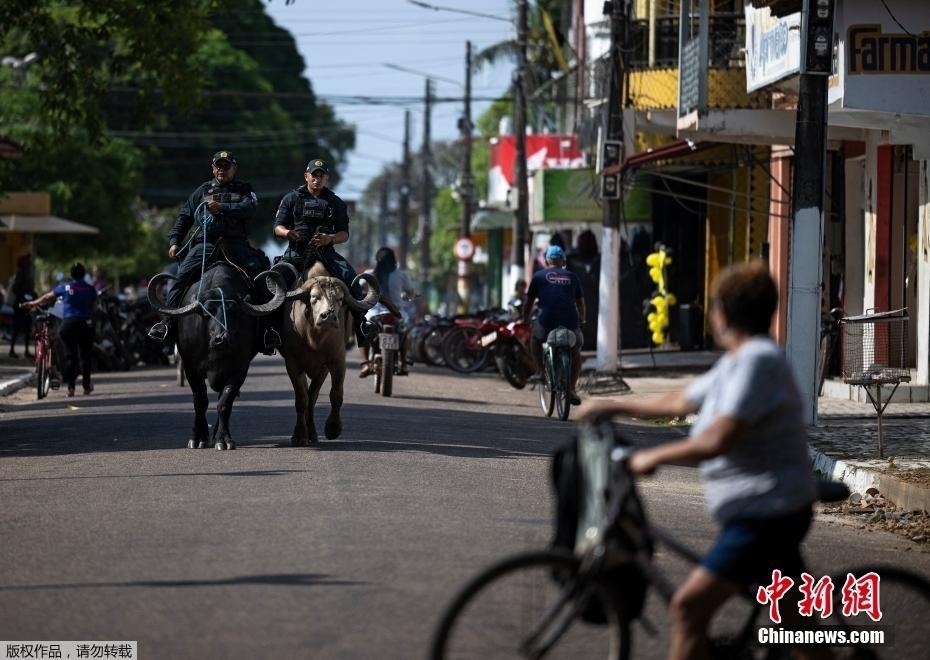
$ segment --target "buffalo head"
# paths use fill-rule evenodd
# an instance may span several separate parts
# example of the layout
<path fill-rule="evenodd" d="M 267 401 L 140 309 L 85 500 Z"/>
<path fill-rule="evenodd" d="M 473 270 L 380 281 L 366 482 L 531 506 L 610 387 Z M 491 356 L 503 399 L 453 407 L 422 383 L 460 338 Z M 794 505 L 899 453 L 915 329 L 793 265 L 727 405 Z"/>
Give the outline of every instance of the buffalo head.
<path fill-rule="evenodd" d="M 285 297 L 290 300 L 298 300 L 306 305 L 306 314 L 309 321 L 316 327 L 338 326 L 343 303 L 353 311 L 365 312 L 376 304 L 380 295 L 380 291 L 376 278 L 369 274 L 365 273 L 356 277 L 352 284 L 353 286 L 362 280 L 368 283 L 368 292 L 360 299 L 356 299 L 352 294 L 349 286 L 337 278 L 329 277 L 311 277 L 299 287 L 288 292 Z"/>

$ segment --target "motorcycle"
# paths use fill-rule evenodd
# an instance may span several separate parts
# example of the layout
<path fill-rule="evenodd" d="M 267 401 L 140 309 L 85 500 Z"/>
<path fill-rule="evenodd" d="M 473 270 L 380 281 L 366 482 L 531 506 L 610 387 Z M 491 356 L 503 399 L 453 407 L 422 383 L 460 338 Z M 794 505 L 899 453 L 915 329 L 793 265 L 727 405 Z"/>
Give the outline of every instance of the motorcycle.
<path fill-rule="evenodd" d="M 492 350 L 495 362 L 499 372 L 508 383 L 516 389 L 523 389 L 531 376 L 535 373 L 535 365 L 530 352 L 530 342 L 532 338 L 532 325 L 519 321 L 512 321 L 508 323 L 496 324 L 492 322 L 487 322 L 480 327 L 482 332 L 481 341 L 482 347 Z"/>
<path fill-rule="evenodd" d="M 397 375 L 406 375 L 406 328 L 401 318 L 393 313 L 382 303 L 378 303 L 366 313 L 366 319 L 378 326 L 379 332 L 371 341 L 370 349 L 371 353 L 370 357 L 375 393 L 379 393 L 383 396 L 391 397 L 393 389 L 393 377 Z"/>

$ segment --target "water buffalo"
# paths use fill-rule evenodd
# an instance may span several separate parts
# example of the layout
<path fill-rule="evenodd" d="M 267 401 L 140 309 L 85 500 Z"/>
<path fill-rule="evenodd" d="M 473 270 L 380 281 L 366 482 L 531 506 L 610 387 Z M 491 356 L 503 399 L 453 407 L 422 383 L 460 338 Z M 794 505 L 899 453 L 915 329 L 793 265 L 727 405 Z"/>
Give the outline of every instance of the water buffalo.
<path fill-rule="evenodd" d="M 222 260 L 204 274 L 200 285 L 194 284 L 184 293 L 179 308 L 167 308 L 156 292 L 166 280 L 177 279 L 163 272 L 150 281 L 148 292 L 151 305 L 163 315 L 177 317 L 177 342 L 186 377 L 193 394 L 195 411 L 192 436 L 188 443 L 188 448 L 205 448 L 208 441 L 208 427 L 206 413 L 209 403 L 205 380 L 219 395 L 217 405 L 217 423 L 209 440 L 216 449 L 234 449 L 235 445 L 229 431 L 229 420 L 233 404 L 246 377 L 251 361 L 257 353 L 258 325 L 256 317 L 268 315 L 280 307 L 284 300 L 286 285 L 280 274 L 268 270 L 255 278 L 255 284 L 263 283 L 272 294 L 271 301 L 254 305 L 249 299 L 249 288 L 242 272 Z"/>
<path fill-rule="evenodd" d="M 283 306 L 282 341 L 281 352 L 285 359 L 287 372 L 294 389 L 297 418 L 291 440 L 293 446 L 305 446 L 318 441 L 313 417 L 314 407 L 327 374 L 331 376 L 330 402 L 332 406 L 324 427 L 325 437 L 333 440 L 340 435 L 342 428 L 340 412 L 343 401 L 343 390 L 346 368 L 346 346 L 353 334 L 351 310 L 365 312 L 376 303 L 380 294 L 377 280 L 370 274 L 359 274 L 352 286 L 363 279 L 369 283 L 368 293 L 360 301 L 355 298 L 346 284 L 337 278 L 328 276 L 322 264 L 316 263 L 308 272 L 304 282 L 286 294 L 286 301 Z M 308 389 L 307 376 L 311 380 Z"/>

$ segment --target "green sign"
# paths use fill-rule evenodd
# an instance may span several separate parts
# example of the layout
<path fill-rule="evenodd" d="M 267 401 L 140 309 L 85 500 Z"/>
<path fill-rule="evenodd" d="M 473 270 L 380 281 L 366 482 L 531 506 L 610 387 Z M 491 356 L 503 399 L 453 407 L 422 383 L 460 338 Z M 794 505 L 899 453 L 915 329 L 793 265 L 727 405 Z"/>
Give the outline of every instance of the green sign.
<path fill-rule="evenodd" d="M 593 169 L 543 169 L 535 171 L 533 181 L 533 223 L 603 222 L 603 200 L 599 199 L 599 176 L 595 174 Z M 624 220 L 632 222 L 651 222 L 651 200 L 648 188 L 640 185 L 641 181 L 637 176 L 632 186 L 624 187 L 622 199 Z"/>
<path fill-rule="evenodd" d="M 599 188 L 598 178 L 592 169 L 539 169 L 534 174 L 533 200 L 535 213 L 534 222 L 598 222 L 603 220 L 603 213 L 600 201 L 597 197 Z"/>

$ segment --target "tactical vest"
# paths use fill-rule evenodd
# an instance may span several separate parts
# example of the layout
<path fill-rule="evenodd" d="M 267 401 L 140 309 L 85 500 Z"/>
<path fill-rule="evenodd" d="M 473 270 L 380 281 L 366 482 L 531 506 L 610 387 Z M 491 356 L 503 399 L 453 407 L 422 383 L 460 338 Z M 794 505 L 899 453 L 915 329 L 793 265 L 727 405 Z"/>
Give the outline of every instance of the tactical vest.
<path fill-rule="evenodd" d="M 335 217 L 332 203 L 322 197 L 315 197 L 308 195 L 301 195 L 298 199 L 296 211 L 298 215 L 295 224 L 295 228 L 307 228 L 311 234 L 319 232 L 324 233 L 331 233 L 335 232 L 334 221 Z"/>
<path fill-rule="evenodd" d="M 228 217 L 222 212 L 214 213 L 214 219 L 208 229 L 207 235 L 211 238 L 222 236 L 230 238 L 247 238 L 247 232 L 244 220 Z M 223 186 L 213 182 L 205 187 L 201 201 L 206 202 L 215 201 L 219 203 L 238 203 L 245 197 L 241 192 L 239 186 L 234 182 Z"/>

